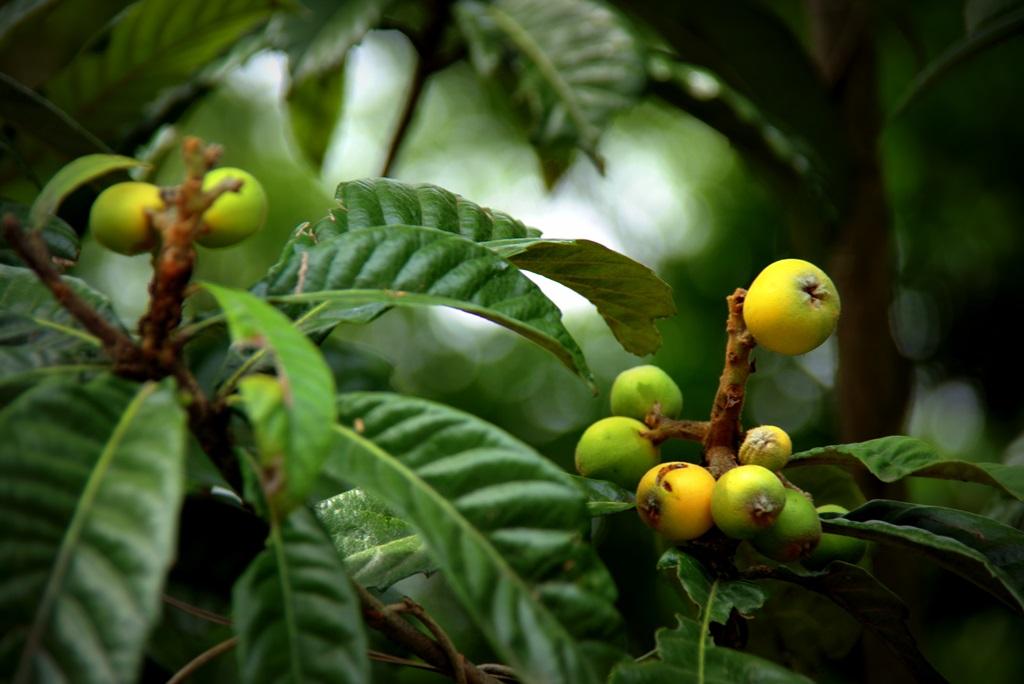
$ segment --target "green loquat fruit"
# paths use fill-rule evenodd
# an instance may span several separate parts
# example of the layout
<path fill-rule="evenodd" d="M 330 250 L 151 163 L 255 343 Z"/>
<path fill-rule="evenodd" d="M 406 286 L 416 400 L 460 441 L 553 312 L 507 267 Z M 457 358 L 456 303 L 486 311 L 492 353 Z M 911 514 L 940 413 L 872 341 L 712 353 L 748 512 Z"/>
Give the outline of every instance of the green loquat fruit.
<path fill-rule="evenodd" d="M 613 415 L 630 417 L 642 421 L 655 404 L 659 404 L 661 414 L 670 418 L 676 418 L 681 414 L 683 402 L 682 393 L 678 386 L 665 371 L 655 365 L 642 365 L 621 372 L 613 382 L 610 395 L 611 411 Z"/>
<path fill-rule="evenodd" d="M 861 560 L 867 548 L 867 543 L 863 540 L 837 534 L 823 533 L 819 543 L 812 553 L 801 561 L 803 565 L 812 570 L 822 569 L 834 560 L 855 564 Z M 847 508 L 834 504 L 827 504 L 818 507 L 816 510 L 820 517 L 820 513 L 837 513 L 844 514 L 848 512 Z"/>
<path fill-rule="evenodd" d="M 659 449 L 643 435 L 648 431 L 644 424 L 633 418 L 614 416 L 599 420 L 586 429 L 578 442 L 575 452 L 575 465 L 578 472 L 585 477 L 608 480 L 632 490 L 645 473 L 659 462 Z"/>
<path fill-rule="evenodd" d="M 126 255 L 137 255 L 150 250 L 157 245 L 158 237 L 147 214 L 148 210 L 159 211 L 165 207 L 158 186 L 142 182 L 123 182 L 112 185 L 101 192 L 91 207 L 89 218 L 89 228 L 96 241 L 114 252 Z"/>
<path fill-rule="evenodd" d="M 259 181 L 251 174 L 241 169 L 230 167 L 221 167 L 208 172 L 203 179 L 203 190 L 210 190 L 223 180 L 230 178 L 242 180 L 242 187 L 236 192 L 226 192 L 216 199 L 212 206 L 205 211 L 202 217 L 202 223 L 196 241 L 206 247 L 226 247 L 236 244 L 256 232 L 263 226 L 267 211 L 267 201 L 265 192 Z"/>
<path fill-rule="evenodd" d="M 818 545 L 822 535 L 820 520 L 813 504 L 807 496 L 796 490 L 787 489 L 785 506 L 773 525 L 754 536 L 751 541 L 755 549 L 769 558 L 783 563 L 795 561 L 810 554 Z"/>
<path fill-rule="evenodd" d="M 780 515 L 786 503 L 785 488 L 775 473 L 759 465 L 741 465 L 726 472 L 717 481 L 711 498 L 711 509 L 715 524 L 729 537 L 737 539 L 748 539 L 772 525 Z"/>

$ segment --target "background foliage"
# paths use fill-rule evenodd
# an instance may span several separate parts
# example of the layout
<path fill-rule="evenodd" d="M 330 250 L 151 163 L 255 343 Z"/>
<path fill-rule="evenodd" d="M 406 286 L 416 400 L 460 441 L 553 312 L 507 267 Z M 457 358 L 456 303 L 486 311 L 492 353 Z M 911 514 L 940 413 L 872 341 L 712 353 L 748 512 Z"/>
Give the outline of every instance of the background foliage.
<path fill-rule="evenodd" d="M 663 550 L 631 512 L 597 518 L 590 538 L 608 573 L 589 567 L 565 539 L 585 518 L 586 502 L 549 464 L 571 470 L 572 448 L 585 425 L 606 414 L 607 389 L 615 373 L 639 361 L 625 350 L 649 354 L 683 389 L 688 417 L 704 418 L 721 368 L 723 297 L 773 259 L 794 255 L 817 261 L 838 277 L 849 329 L 818 351 L 793 359 L 762 353 L 749 387 L 747 422 L 783 425 L 812 466 L 793 468 L 793 481 L 852 508 L 864 501 L 847 474 L 824 466 L 860 459 L 881 481 L 854 472 L 869 497 L 908 501 L 830 524 L 871 536 L 880 522 L 942 506 L 966 511 L 945 528 L 983 526 L 982 514 L 1021 530 L 1021 483 L 1006 466 L 1024 466 L 1022 371 L 1006 338 L 1024 253 L 1019 161 L 1024 133 L 1022 11 L 1019 2 L 892 3 L 761 2 L 685 3 L 508 0 L 468 2 L 232 0 L 228 2 L 32 0 L 0 6 L 0 193 L 6 210 L 24 215 L 47 178 L 79 154 L 117 152 L 150 163 L 130 173 L 166 185 L 181 180 L 180 139 L 190 133 L 225 145 L 225 161 L 260 177 L 271 201 L 267 229 L 241 246 L 200 253 L 199 280 L 243 289 L 262 279 L 270 295 L 291 277 L 281 249 L 298 223 L 323 217 L 340 182 L 383 174 L 408 183 L 432 183 L 505 214 L 474 213 L 459 230 L 486 246 L 460 243 L 484 273 L 502 258 L 546 278 L 516 281 L 521 292 L 544 292 L 564 309 L 527 319 L 455 287 L 431 296 L 470 299 L 519 336 L 450 309 L 396 306 L 383 295 L 363 294 L 361 316 L 313 319 L 340 402 L 323 382 L 310 405 L 324 415 L 295 412 L 295 444 L 347 437 L 361 488 L 408 486 L 410 505 L 441 506 L 439 529 L 416 532 L 441 540 L 475 522 L 472 501 L 446 509 L 446 499 L 468 495 L 464 483 L 407 478 L 430 441 L 403 431 L 383 448 L 375 433 L 316 433 L 331 418 L 367 404 L 398 423 L 372 392 L 391 389 L 409 396 L 406 408 L 460 425 L 459 447 L 496 468 L 471 480 L 483 489 L 509 470 L 549 483 L 545 504 L 558 511 L 543 529 L 521 529 L 508 520 L 475 539 L 480 573 L 509 573 L 530 588 L 548 587 L 547 604 L 523 590 L 507 598 L 569 643 L 607 640 L 598 624 L 566 632 L 580 613 L 558 593 L 620 611 L 619 645 L 637 656 L 656 647 L 674 677 L 673 648 L 692 652 L 702 615 L 690 599 L 703 579 L 691 575 L 677 593 L 682 564 L 657 564 Z M 906 643 L 908 632 L 937 671 L 951 681 L 1017 681 L 1024 667 L 1019 568 L 996 553 L 940 548 L 924 533 L 908 543 L 929 553 L 876 554 L 873 571 L 907 605 L 878 637 L 821 597 L 814 578 L 776 589 L 750 625 L 750 652 L 820 681 L 855 681 L 924 667 L 892 660 L 882 642 Z M 342 533 L 327 501 L 315 518 L 290 518 L 263 551 L 266 529 L 224 502 L 193 495 L 219 479 L 194 446 L 162 444 L 189 465 L 179 537 L 194 540 L 174 553 L 168 530 L 133 528 L 155 568 L 175 557 L 166 592 L 224 615 L 240 594 L 266 595 L 268 577 L 295 562 L 296 604 L 302 622 L 301 591 L 337 560 L 303 555 L 301 545 Z M 343 551 L 344 568 L 371 587 L 377 581 L 422 602 L 475 662 L 527 653 L 523 668 L 554 660 L 571 669 L 579 653 L 541 654 L 478 631 L 462 605 L 481 603 L 481 588 L 442 571 L 400 521 L 371 500 L 363 507 L 374 537 Z M 42 366 L 98 363 L 91 346 L 53 330 L 70 322 L 0 244 L 0 390 L 5 426 L 74 390 L 38 383 Z M 90 181 L 66 198 L 44 233 L 55 255 L 72 263 L 73 286 L 110 318 L 134 321 L 144 308 L 150 261 L 107 254 L 83 233 L 90 202 L 115 174 Z M 383 183 L 360 195 L 369 213 L 312 249 L 326 260 L 386 238 L 425 249 L 441 236 L 420 204 Z M 145 677 L 165 677 L 202 649 L 225 638 L 226 629 L 165 609 L 144 660 Z M 211 389 L 240 362 L 221 337 L 209 334 L 187 348 L 202 385 Z M 275 314 L 212 288 L 194 299 L 194 316 L 225 307 L 236 338 Z M 128 467 L 152 447 L 140 436 L 104 453 L 96 441 L 134 428 L 97 415 L 85 455 Z M 170 400 L 166 385 L 134 389 L 97 378 L 93 389 L 117 405 L 134 405 L 140 431 L 153 405 Z M 573 277 L 567 253 L 613 260 L 616 294 L 602 305 L 593 284 Z M 570 249 L 558 239 L 600 242 L 649 266 L 671 286 L 674 306 L 651 307 L 664 293 L 637 272 L 585 241 Z M 881 437 L 905 432 L 933 445 L 915 457 L 915 443 L 886 444 L 859 454 L 811 448 Z M 260 635 L 249 629 L 241 642 L 244 671 L 271 673 L 286 665 L 258 647 Z M 542 559 L 578 559 L 581 576 L 556 587 L 543 562 L 523 549 L 545 549 Z M 710 648 L 706 660 L 735 674 L 750 666 L 770 678 L 771 666 Z M 270 341 L 285 368 L 304 356 L 300 335 Z M 103 516 L 84 519 L 83 554 L 102 541 Z M 407 682 L 434 676 L 374 663 L 374 675 Z M 235 613 L 242 623 L 287 630 L 286 620 Z M 472 232 L 490 220 L 523 223 L 511 233 Z M 154 492 L 149 502 L 174 516 L 174 492 Z M 131 589 L 130 560 L 107 549 L 122 580 Z M 225 658 L 203 672 L 212 681 L 236 672 Z M 696 446 L 672 443 L 665 457 L 698 458 Z M 360 280 L 360 291 L 396 288 L 383 276 Z M 897 451 L 903 468 L 887 469 L 871 454 Z M 863 595 L 893 608 L 876 586 L 857 585 Z M 591 493 L 590 510 L 614 510 L 615 503 Z M 287 303 L 305 312 L 331 295 Z M 341 591 L 331 605 L 351 611 L 354 598 Z M 328 293 L 353 283 L 325 281 L 316 288 Z M 237 556 L 212 555 L 230 539 Z M 593 377 L 597 397 L 571 371 Z M 482 433 L 464 411 L 495 426 Z M 231 597 L 233 580 L 259 557 Z"/>

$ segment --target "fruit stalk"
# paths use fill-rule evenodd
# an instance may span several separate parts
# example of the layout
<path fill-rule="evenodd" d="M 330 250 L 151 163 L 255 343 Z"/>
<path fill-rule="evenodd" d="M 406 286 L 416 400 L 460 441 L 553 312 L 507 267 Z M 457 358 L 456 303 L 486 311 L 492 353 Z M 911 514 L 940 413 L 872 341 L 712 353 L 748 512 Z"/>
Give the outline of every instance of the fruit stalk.
<path fill-rule="evenodd" d="M 149 309 L 140 322 L 143 355 L 163 369 L 172 369 L 178 356 L 176 346 L 168 343 L 171 334 L 181 322 L 182 306 L 195 263 L 196 253 L 193 244 L 202 214 L 222 193 L 239 189 L 239 182 L 225 182 L 207 193 L 202 190 L 203 176 L 220 158 L 221 148 L 215 145 L 205 146 L 198 138 L 190 137 L 183 142 L 183 152 L 187 174 L 185 181 L 167 199 L 168 209 L 152 216 L 154 226 L 160 235 L 160 248 L 154 259 L 154 274 L 149 287 L 150 297 Z"/>
<path fill-rule="evenodd" d="M 712 409 L 709 427 L 704 442 L 705 463 L 712 474 L 718 477 L 737 465 L 736 455 L 742 430 L 740 420 L 745 393 L 745 385 L 753 369 L 750 360 L 750 353 L 757 344 L 747 329 L 743 317 L 743 305 L 746 295 L 746 289 L 738 288 L 727 299 L 729 313 L 726 326 L 727 336 L 725 363 Z"/>

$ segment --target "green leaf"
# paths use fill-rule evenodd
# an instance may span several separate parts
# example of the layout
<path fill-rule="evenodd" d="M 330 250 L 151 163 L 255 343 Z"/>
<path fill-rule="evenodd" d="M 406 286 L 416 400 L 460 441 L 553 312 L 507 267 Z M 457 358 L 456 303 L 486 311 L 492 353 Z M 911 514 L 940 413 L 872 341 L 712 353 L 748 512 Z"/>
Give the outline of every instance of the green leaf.
<path fill-rule="evenodd" d="M 61 168 L 46 184 L 33 203 L 30 212 L 30 228 L 41 229 L 56 212 L 62 201 L 77 188 L 99 177 L 115 171 L 147 165 L 142 162 L 126 156 L 104 154 L 90 154 L 76 159 Z"/>
<path fill-rule="evenodd" d="M 393 4 L 394 0 L 352 0 L 342 3 L 331 0 L 305 0 L 303 11 L 277 15 L 268 26 L 271 44 L 288 52 L 292 82 L 301 82 L 341 69 L 349 50 L 359 42 L 368 31 L 377 25 L 387 7 Z"/>
<path fill-rule="evenodd" d="M 840 517 L 822 517 L 823 531 L 892 544 L 926 557 L 952 572 L 960 575 L 998 598 L 1018 612 L 1024 611 L 1024 533 L 980 515 L 942 507 L 918 505 L 894 501 L 874 500 Z"/>
<path fill-rule="evenodd" d="M 399 581 L 415 574 L 430 573 L 437 569 L 437 564 L 430 555 L 422 541 L 406 522 L 394 516 L 381 500 L 360 490 L 350 490 L 320 502 L 315 509 L 316 515 L 330 535 L 350 577 L 363 586 L 384 589 Z"/>
<path fill-rule="evenodd" d="M 1006 13 L 1020 8 L 1022 4 L 1021 0 L 966 0 L 964 7 L 965 24 L 968 34 L 972 34 L 988 23 Z"/>
<path fill-rule="evenodd" d="M 287 418 L 287 448 L 283 456 L 283 472 L 274 473 L 274 479 L 284 477 L 284 487 L 279 489 L 284 508 L 300 504 L 311 489 L 318 474 L 331 438 L 331 427 L 335 420 L 333 375 L 315 345 L 292 325 L 291 321 L 277 310 L 249 293 L 208 284 L 203 286 L 214 296 L 226 315 L 233 343 L 267 348 L 274 353 L 278 379 L 284 389 L 284 402 Z M 264 467 L 275 468 L 274 463 L 265 463 Z"/>
<path fill-rule="evenodd" d="M 320 682 L 361 684 L 369 680 L 369 665 L 359 603 L 327 534 L 309 510 L 299 507 L 279 526 L 273 526 L 267 549 L 257 557 L 236 584 L 233 595 L 233 618 L 239 639 L 238 658 L 242 681 L 254 684 L 284 682 L 296 684 Z"/>
<path fill-rule="evenodd" d="M 920 651 L 907 623 L 910 612 L 901 599 L 864 569 L 841 561 L 831 563 L 828 571 L 812 573 L 799 572 L 784 566 L 756 568 L 746 574 L 761 579 L 773 579 L 794 584 L 827 597 L 869 629 L 875 632 L 886 645 L 906 663 L 918 682 L 945 682 L 944 678 L 931 665 Z"/>
<path fill-rule="evenodd" d="M 992 486 L 1017 499 L 1024 501 L 1024 467 L 1005 465 L 998 463 L 979 463 L 947 458 L 940 454 L 934 446 L 920 439 L 902 436 L 891 436 L 858 443 L 822 447 L 794 454 L 790 459 L 789 466 L 813 465 L 838 465 L 853 469 L 863 467 L 885 483 L 894 482 L 908 476 L 928 477 L 978 483 Z"/>
<path fill-rule="evenodd" d="M 837 206 L 844 206 L 849 155 L 841 136 L 842 127 L 836 107 L 804 47 L 772 9 L 752 0 L 738 0 L 728 3 L 706 2 L 685 2 L 665 3 L 654 0 L 615 0 L 614 4 L 645 22 L 668 43 L 678 60 L 708 70 L 751 104 L 765 122 L 775 129 L 775 138 L 781 132 L 788 146 L 795 148 L 810 166 L 804 181 Z"/>
<path fill-rule="evenodd" d="M 932 61 L 913 78 L 890 115 L 890 120 L 900 115 L 914 102 L 943 79 L 951 71 L 986 51 L 1024 32 L 1024 7 L 1019 2 L 1015 8 L 1006 7 L 989 15 L 982 22 L 980 13 L 969 34 L 951 45 L 938 57 Z"/>
<path fill-rule="evenodd" d="M 850 510 L 863 504 L 866 500 L 855 479 L 849 470 L 836 466 L 819 465 L 821 466 L 788 468 L 784 472 L 785 476 L 794 484 L 810 494 L 817 505 L 828 504 L 836 504 Z"/>
<path fill-rule="evenodd" d="M 733 609 L 737 610 L 741 616 L 748 617 L 763 605 L 767 597 L 764 591 L 756 584 L 743 580 L 727 580 L 714 576 L 701 563 L 691 556 L 675 548 L 671 548 L 662 555 L 657 566 L 659 570 L 673 571 L 687 597 L 695 603 L 701 615 L 708 613 L 709 622 L 726 624 Z"/>
<path fill-rule="evenodd" d="M 29 88 L 41 87 L 55 72 L 62 68 L 118 13 L 133 0 L 16 0 L 0 5 L 0 71 L 16 79 Z"/>
<path fill-rule="evenodd" d="M 603 516 L 635 508 L 635 494 L 612 482 L 571 475 L 571 481 L 577 487 L 587 500 L 587 507 L 591 516 Z"/>
<path fill-rule="evenodd" d="M 293 81 L 290 86 L 286 98 L 289 120 L 293 136 L 299 149 L 317 171 L 322 167 L 324 159 L 331 136 L 341 115 L 345 80 L 345 70 L 343 65 L 334 71 L 308 77 L 301 81 Z"/>
<path fill-rule="evenodd" d="M 78 234 L 63 220 L 55 216 L 50 216 L 41 228 L 41 235 L 52 257 L 60 261 L 62 266 L 67 266 L 77 261 L 79 255 L 80 247 Z M 25 205 L 13 203 L 0 200 L 0 218 L 7 214 L 12 214 L 24 226 L 30 223 L 30 209 Z M 0 264 L 23 266 L 23 263 L 11 247 L 7 243 L 6 239 L 0 233 Z"/>
<path fill-rule="evenodd" d="M 457 17 L 464 36 L 469 43 L 474 64 L 483 78 L 493 80 L 496 66 L 507 63 L 514 87 L 509 89 L 511 100 L 525 112 L 531 137 L 540 148 L 578 147 L 590 156 L 599 168 L 604 168 L 598 153 L 598 140 L 613 116 L 635 104 L 646 77 L 640 47 L 620 16 L 602 4 L 588 0 L 498 0 L 492 3 L 464 1 L 457 5 Z"/>
<path fill-rule="evenodd" d="M 694 682 L 700 684 L 734 684 L 741 682 L 748 684 L 812 684 L 810 680 L 775 663 L 750 654 L 728 648 L 716 648 L 699 623 L 679 616 L 675 629 L 662 628 L 656 633 L 657 649 L 661 660 L 620 665 L 612 673 L 610 684 L 679 684 L 683 682 Z"/>
<path fill-rule="evenodd" d="M 79 364 L 93 364 L 106 361 L 98 340 L 86 331 L 54 297 L 30 269 L 0 264 L 0 376 L 58 365 Z M 104 318 L 117 327 L 121 326 L 108 299 L 77 278 L 62 275 L 62 281 L 94 308 Z"/>
<path fill-rule="evenodd" d="M 66 156 L 74 156 L 96 152 L 109 152 L 109 148 L 100 140 L 73 119 L 65 112 L 44 97 L 5 74 L 0 72 L 0 118 L 30 134 L 40 141 Z"/>
<path fill-rule="evenodd" d="M 671 287 L 649 268 L 600 244 L 587 240 L 514 239 L 489 242 L 484 244 L 521 269 L 541 275 L 567 286 L 592 302 L 624 349 L 639 356 L 654 353 L 661 346 L 662 338 L 655 324 L 655 319 L 672 317 L 676 312 Z"/>
<path fill-rule="evenodd" d="M 183 83 L 198 70 L 231 47 L 237 40 L 266 20 L 282 3 L 278 0 L 228 0 L 212 3 L 208 0 L 141 0 L 127 9 L 114 25 L 102 50 L 82 53 L 52 81 L 48 89 L 52 101 L 101 136 L 117 132 L 134 121 L 147 105 L 151 103 L 166 89 Z"/>
<path fill-rule="evenodd" d="M 326 470 L 382 499 L 421 536 L 461 602 L 503 661 L 513 667 L 523 681 L 596 682 L 596 675 L 577 640 L 606 642 L 621 623 L 613 606 L 616 591 L 612 579 L 580 536 L 589 521 L 583 499 L 561 470 L 497 428 L 471 416 L 428 401 L 383 393 L 356 393 L 339 397 L 338 443 Z"/>
<path fill-rule="evenodd" d="M 170 385 L 150 383 L 140 386 L 107 375 L 89 383 L 49 383 L 23 394 L 0 413 L 0 429 L 5 445 L 0 452 L 0 505 L 6 522 L 0 555 L 0 669 L 19 681 L 127 682 L 136 680 L 147 635 L 159 616 L 161 589 L 176 548 L 176 522 L 184 490 L 185 416 Z"/>
<path fill-rule="evenodd" d="M 331 303 L 326 313 L 377 303 L 392 306 L 446 306 L 469 312 L 508 328 L 551 352 L 565 365 L 593 386 L 593 380 L 581 350 L 561 321 L 561 312 L 538 287 L 516 268 L 487 249 L 459 236 L 433 229 L 410 226 L 383 226 L 345 232 L 292 255 L 288 261 L 275 267 L 265 281 L 265 292 L 279 303 Z"/>

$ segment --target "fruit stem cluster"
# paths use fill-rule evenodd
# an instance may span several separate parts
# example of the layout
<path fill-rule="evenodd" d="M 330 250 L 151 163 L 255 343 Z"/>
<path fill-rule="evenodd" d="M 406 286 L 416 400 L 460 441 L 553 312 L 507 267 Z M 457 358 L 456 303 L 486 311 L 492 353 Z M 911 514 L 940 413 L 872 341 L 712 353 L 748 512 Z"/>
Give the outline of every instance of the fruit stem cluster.
<path fill-rule="evenodd" d="M 737 465 L 736 455 L 742 431 L 740 419 L 745 395 L 745 386 L 753 367 L 750 356 L 756 342 L 744 323 L 743 306 L 747 290 L 738 287 L 727 299 L 729 313 L 726 328 L 728 334 L 725 357 L 725 363 L 712 409 L 709 427 L 704 440 L 705 460 L 708 468 L 716 478 Z"/>

